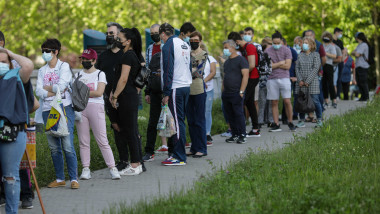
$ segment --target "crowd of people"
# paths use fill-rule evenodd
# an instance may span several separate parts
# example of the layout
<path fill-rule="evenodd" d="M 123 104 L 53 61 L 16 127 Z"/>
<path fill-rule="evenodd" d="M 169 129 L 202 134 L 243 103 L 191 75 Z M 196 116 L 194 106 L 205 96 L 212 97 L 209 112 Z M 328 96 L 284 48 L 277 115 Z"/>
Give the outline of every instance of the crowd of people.
<path fill-rule="evenodd" d="M 119 23 L 111 22 L 107 24 L 106 40 L 107 50 L 98 55 L 94 49 L 85 49 L 79 58 L 84 69 L 74 75 L 69 64 L 60 60 L 61 42 L 57 39 L 47 39 L 41 46 L 42 57 L 47 63 L 39 69 L 35 93 L 39 100 L 34 97 L 30 76 L 34 67 L 31 60 L 5 49 L 5 37 L 0 31 L 0 98 L 8 102 L 0 102 L 0 155 L 2 186 L 1 204 L 6 204 L 6 213 L 17 213 L 20 197 L 20 181 L 22 208 L 31 208 L 33 195 L 30 185 L 30 175 L 28 170 L 19 170 L 19 165 L 26 146 L 25 128 L 29 123 L 29 114 L 36 110 L 35 121 L 46 125 L 53 100 L 59 90 L 61 95 L 70 135 L 62 137 L 46 135 L 57 179 L 48 184 L 48 188 L 66 187 L 64 168 L 65 159 L 72 190 L 80 188 L 78 180 L 91 180 L 90 159 L 90 128 L 93 133 L 109 171 L 111 179 L 120 180 L 122 175 L 138 175 L 147 170 L 143 162 L 154 161 L 155 152 L 164 152 L 169 155 L 161 164 L 168 166 L 180 166 L 188 164 L 187 157 L 201 158 L 208 155 L 207 147 L 214 145 L 211 134 L 214 93 L 213 81 L 219 59 L 222 78 L 222 108 L 224 117 L 229 128 L 222 136 L 227 137 L 226 142 L 244 144 L 247 137 L 260 137 L 262 126 L 268 126 L 270 132 L 281 132 L 280 120 L 292 131 L 304 127 L 306 122 L 315 122 L 317 127 L 323 127 L 323 111 L 330 106 L 336 109 L 342 91 L 347 101 L 350 83 L 358 85 L 361 95 L 360 101 L 368 101 L 369 44 L 363 32 L 354 34 L 358 45 L 350 55 L 341 40 L 344 31 L 336 27 L 334 33 L 324 32 L 321 36 L 322 44 L 313 30 L 306 30 L 302 36 L 294 37 L 294 44 L 291 48 L 281 33 L 276 30 L 270 37 L 266 37 L 259 43 L 254 42 L 254 29 L 250 26 L 239 32 L 230 32 L 223 44 L 223 55 L 216 60 L 208 51 L 201 33 L 188 21 L 181 26 L 179 36 L 174 35 L 174 27 L 167 23 L 150 26 L 150 35 L 153 43 L 148 46 L 143 57 L 141 34 L 136 28 L 123 28 Z M 143 93 L 141 88 L 136 86 L 135 79 L 144 66 L 150 69 L 149 79 L 144 91 L 146 101 L 150 107 L 146 144 L 143 155 L 142 139 L 138 129 L 139 96 Z M 168 138 L 161 137 L 162 144 L 156 151 L 157 126 L 162 108 L 167 105 L 175 121 L 176 134 Z M 75 112 L 73 107 L 71 85 L 76 78 L 90 88 L 88 104 L 82 112 Z M 310 95 L 315 107 L 315 113 L 296 112 L 293 107 L 301 91 Z M 119 158 L 117 165 L 108 140 L 105 114 L 109 117 Z M 83 168 L 79 178 L 76 152 L 74 148 L 74 126 L 78 133 L 80 158 Z M 191 142 L 186 142 L 186 118 Z M 246 130 L 246 122 L 251 122 L 252 127 Z M 281 118 L 279 106 L 280 96 L 282 100 Z"/>

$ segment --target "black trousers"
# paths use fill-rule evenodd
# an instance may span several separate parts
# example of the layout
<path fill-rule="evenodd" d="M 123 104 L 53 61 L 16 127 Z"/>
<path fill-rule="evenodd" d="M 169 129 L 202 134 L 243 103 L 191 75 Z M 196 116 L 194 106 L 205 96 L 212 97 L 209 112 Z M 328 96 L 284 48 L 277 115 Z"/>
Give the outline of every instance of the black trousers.
<path fill-rule="evenodd" d="M 350 82 L 341 82 L 342 86 L 342 90 L 344 95 L 344 100 L 349 100 L 349 92 Z"/>
<path fill-rule="evenodd" d="M 123 145 L 127 145 L 126 139 L 124 138 L 123 138 L 122 134 L 114 129 L 113 128 L 111 123 L 111 128 L 113 129 L 115 142 L 119 155 L 119 160 L 122 161 L 128 162 L 129 158 L 129 154 L 128 147 Z M 113 108 L 110 102 L 109 103 L 108 95 L 106 98 L 106 95 L 104 100 L 105 102 L 105 110 L 108 117 L 110 118 L 112 124 L 112 121 L 113 123 L 116 117 L 117 119 L 117 110 Z M 118 124 L 119 126 L 121 125 L 119 124 Z"/>
<path fill-rule="evenodd" d="M 344 63 L 342 62 L 338 64 L 338 72 L 337 87 L 337 97 L 341 98 L 340 97 L 340 95 L 343 89 L 342 86 L 343 88 L 343 84 L 341 80 L 342 78 L 342 73 L 344 65 Z"/>
<path fill-rule="evenodd" d="M 123 137 L 127 143 L 120 145 L 122 150 L 125 151 L 127 146 L 129 150 L 130 154 L 130 163 L 136 163 L 141 162 L 142 157 L 141 156 L 141 142 L 139 138 L 138 125 L 137 119 L 138 117 L 139 95 L 134 93 L 122 93 L 118 98 L 119 107 L 117 109 L 117 114 L 118 114 L 121 137 Z"/>
<path fill-rule="evenodd" d="M 234 93 L 227 93 L 223 92 L 222 95 L 223 104 L 229 121 L 232 133 L 233 136 L 237 136 L 246 135 L 245 117 L 244 112 L 243 99 L 238 92 Z"/>
<path fill-rule="evenodd" d="M 162 93 L 151 93 L 150 96 L 150 102 L 151 100 L 150 106 L 149 121 L 147 131 L 147 139 L 145 148 L 145 152 L 150 154 L 154 154 L 155 144 L 157 136 L 157 124 L 160 116 L 161 110 Z"/>
<path fill-rule="evenodd" d="M 336 95 L 333 81 L 334 73 L 334 69 L 332 65 L 326 64 L 323 66 L 323 70 L 322 87 L 324 99 L 328 99 L 330 93 L 330 98 L 331 100 L 336 99 Z"/>
<path fill-rule="evenodd" d="M 367 68 L 357 67 L 356 70 L 356 77 L 357 85 L 358 85 L 361 96 L 360 100 L 367 100 L 369 99 L 369 95 L 368 78 L 368 73 L 369 69 Z"/>
<path fill-rule="evenodd" d="M 34 193 L 32 190 L 32 189 L 30 181 L 30 174 L 29 169 L 21 169 L 19 170 L 20 184 L 21 189 L 20 194 L 20 200 L 31 198 L 34 198 Z M 0 181 L 0 197 L 5 199 L 5 195 L 3 182 Z M 1 173 L 1 169 L 0 167 L 0 171 Z"/>
<path fill-rule="evenodd" d="M 259 81 L 259 78 L 255 78 L 257 79 L 249 79 L 248 82 L 246 89 L 244 103 L 247 108 L 251 118 L 252 124 L 252 129 L 259 129 L 258 120 L 257 110 L 255 104 L 255 89 Z"/>

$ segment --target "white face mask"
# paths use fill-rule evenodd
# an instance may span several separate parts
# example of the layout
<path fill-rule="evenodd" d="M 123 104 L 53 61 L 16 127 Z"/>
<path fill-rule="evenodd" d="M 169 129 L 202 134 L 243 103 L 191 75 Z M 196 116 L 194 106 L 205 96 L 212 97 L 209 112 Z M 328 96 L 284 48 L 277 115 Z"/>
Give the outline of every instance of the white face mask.
<path fill-rule="evenodd" d="M 46 62 L 50 62 L 52 59 L 53 58 L 52 53 L 48 53 L 44 52 L 42 56 L 42 57 Z"/>
<path fill-rule="evenodd" d="M 9 65 L 10 64 L 0 62 L 0 76 L 3 76 L 10 70 Z"/>

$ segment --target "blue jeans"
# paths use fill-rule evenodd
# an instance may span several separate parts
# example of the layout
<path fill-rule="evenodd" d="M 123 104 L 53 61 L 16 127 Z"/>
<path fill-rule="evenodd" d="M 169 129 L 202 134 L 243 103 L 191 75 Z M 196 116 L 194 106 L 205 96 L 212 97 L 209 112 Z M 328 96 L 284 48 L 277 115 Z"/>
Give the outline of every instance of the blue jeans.
<path fill-rule="evenodd" d="M 212 91 L 207 92 L 206 105 L 205 109 L 206 123 L 206 134 L 209 135 L 211 134 L 212 120 L 212 110 L 214 95 L 214 90 L 210 90 Z"/>
<path fill-rule="evenodd" d="M 320 104 L 322 107 L 322 112 L 326 110 L 325 109 L 323 106 L 324 101 L 323 92 L 322 81 L 322 77 L 318 77 L 319 81 L 320 90 L 319 99 Z"/>
<path fill-rule="evenodd" d="M 22 131 L 18 135 L 16 141 L 12 142 L 0 142 L 0 163 L 1 165 L 4 185 L 6 198 L 6 205 L 5 209 L 7 214 L 9 213 L 13 214 L 18 212 L 18 208 L 20 197 L 20 189 L 19 166 L 26 147 L 26 132 Z M 13 180 L 7 180 L 4 178 L 13 178 Z"/>
<path fill-rule="evenodd" d="M 65 107 L 66 114 L 68 121 L 68 127 L 70 135 L 63 137 L 54 137 L 47 134 L 48 144 L 50 149 L 54 167 L 55 168 L 56 178 L 61 180 L 65 180 L 64 169 L 64 162 L 62 148 L 65 154 L 68 172 L 70 180 L 77 180 L 77 158 L 73 142 L 74 138 L 74 125 L 75 115 L 73 107 L 69 106 Z M 49 111 L 44 111 L 42 115 L 46 127 L 47 118 L 49 114 Z"/>
<path fill-rule="evenodd" d="M 187 119 L 189 130 L 190 137 L 192 142 L 190 150 L 191 153 L 195 153 L 199 152 L 207 155 L 207 150 L 206 127 L 206 119 L 205 114 L 202 114 L 202 112 L 205 112 L 206 99 L 207 95 L 206 93 L 195 95 L 190 95 L 188 101 L 186 111 Z"/>
<path fill-rule="evenodd" d="M 319 94 L 311 94 L 312 99 L 315 106 L 315 108 L 316 116 L 318 120 L 322 120 L 322 106 L 319 99 Z M 299 113 L 300 117 L 300 120 L 304 120 L 305 118 L 305 113 Z"/>
<path fill-rule="evenodd" d="M 177 133 L 170 138 L 174 148 L 173 153 L 173 157 L 180 161 L 186 162 L 186 152 L 185 148 L 186 138 L 186 127 L 185 123 L 186 109 L 190 91 L 190 87 L 181 87 L 183 88 L 172 89 L 168 104 L 170 110 L 173 115 L 176 125 Z"/>

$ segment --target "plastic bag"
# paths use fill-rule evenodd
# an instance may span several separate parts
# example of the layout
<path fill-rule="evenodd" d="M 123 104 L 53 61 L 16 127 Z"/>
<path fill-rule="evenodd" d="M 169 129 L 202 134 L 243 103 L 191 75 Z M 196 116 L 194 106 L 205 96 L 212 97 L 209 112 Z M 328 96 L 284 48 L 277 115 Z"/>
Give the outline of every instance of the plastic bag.
<path fill-rule="evenodd" d="M 56 137 L 62 137 L 67 136 L 69 135 L 68 126 L 68 121 L 66 115 L 66 114 L 62 101 L 61 95 L 59 90 L 58 90 L 55 97 L 51 103 L 50 104 L 52 107 L 49 113 L 46 125 L 46 129 L 45 130 L 46 134 Z"/>
<path fill-rule="evenodd" d="M 166 105 L 164 106 L 162 106 L 162 108 L 158 122 L 157 126 L 157 130 L 164 130 L 166 126 L 166 114 L 168 110 L 168 106 Z"/>
<path fill-rule="evenodd" d="M 170 137 L 176 134 L 176 127 L 175 123 L 174 118 L 172 115 L 170 110 L 167 105 L 165 106 L 164 106 L 162 111 L 164 112 L 165 120 L 165 124 L 164 129 L 160 129 L 159 136 L 166 137 Z M 159 123 L 161 121 L 160 119 Z"/>

